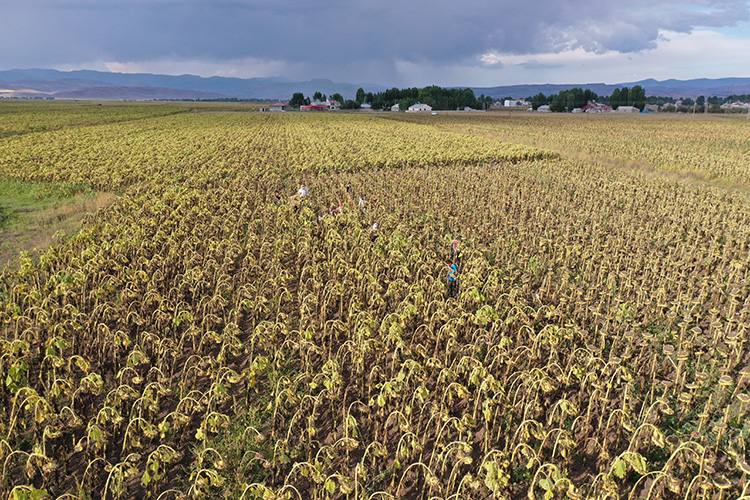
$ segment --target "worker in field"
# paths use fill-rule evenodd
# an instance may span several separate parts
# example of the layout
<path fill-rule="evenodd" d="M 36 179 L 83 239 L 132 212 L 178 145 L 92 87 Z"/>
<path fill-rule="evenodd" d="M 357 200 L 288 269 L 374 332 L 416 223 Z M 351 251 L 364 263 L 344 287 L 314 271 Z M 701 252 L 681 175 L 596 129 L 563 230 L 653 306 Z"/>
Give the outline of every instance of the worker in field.
<path fill-rule="evenodd" d="M 339 203 L 338 205 L 334 204 L 328 209 L 327 214 L 335 217 L 343 213 L 343 203 Z"/>
<path fill-rule="evenodd" d="M 370 229 L 370 238 L 372 243 L 374 243 L 378 237 L 379 236 L 378 229 L 378 224 L 374 223 Z"/>
<path fill-rule="evenodd" d="M 450 298 L 456 297 L 458 290 L 458 268 L 454 259 L 449 260 L 448 275 L 448 293 Z"/>

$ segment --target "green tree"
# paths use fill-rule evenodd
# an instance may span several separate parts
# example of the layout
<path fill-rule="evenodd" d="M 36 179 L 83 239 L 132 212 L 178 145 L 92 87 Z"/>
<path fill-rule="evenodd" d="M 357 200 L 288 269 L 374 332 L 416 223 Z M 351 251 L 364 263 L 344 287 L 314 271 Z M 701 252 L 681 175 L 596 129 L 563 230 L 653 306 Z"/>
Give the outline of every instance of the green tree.
<path fill-rule="evenodd" d="M 563 90 L 561 92 L 555 95 L 551 96 L 549 105 L 551 111 L 556 112 L 564 112 L 567 104 L 566 100 L 566 96 Z"/>
<path fill-rule="evenodd" d="M 382 93 L 384 100 L 387 105 L 392 105 L 399 101 L 402 97 L 400 89 L 394 87 L 385 91 Z"/>
<path fill-rule="evenodd" d="M 331 99 L 340 102 L 338 103 L 343 103 L 344 101 L 344 100 L 343 96 L 339 93 L 334 93 L 333 95 L 332 93 Z"/>
<path fill-rule="evenodd" d="M 417 100 L 416 98 L 406 97 L 405 97 L 398 102 L 399 106 L 399 111 L 406 111 L 411 105 L 416 104 Z"/>
<path fill-rule="evenodd" d="M 318 102 L 322 102 L 326 100 L 326 95 L 321 93 L 320 91 L 316 91 L 313 95 L 313 100 Z"/>
<path fill-rule="evenodd" d="M 610 98 L 610 105 L 611 105 L 613 109 L 616 109 L 620 106 L 621 102 L 621 93 L 619 88 L 616 88 L 613 92 Z"/>
<path fill-rule="evenodd" d="M 457 99 L 456 107 L 462 109 L 468 106 L 469 107 L 477 109 L 481 109 L 481 102 L 479 102 L 472 89 L 468 88 L 463 89 L 453 89 L 453 92 Z"/>
<path fill-rule="evenodd" d="M 477 100 L 477 108 L 479 109 L 488 110 L 491 108 L 493 100 L 491 96 L 486 96 L 482 94 Z"/>
<path fill-rule="evenodd" d="M 572 92 L 568 92 L 565 99 L 566 103 L 566 107 L 567 111 L 571 111 L 575 108 L 577 107 L 576 104 L 576 97 L 574 93 Z"/>
<path fill-rule="evenodd" d="M 634 106 L 638 108 L 642 111 L 644 110 L 646 102 L 646 96 L 645 91 L 640 85 L 636 85 L 631 89 L 629 90 L 628 97 L 628 101 L 629 105 Z"/>
<path fill-rule="evenodd" d="M 568 91 L 568 109 L 569 111 L 575 108 L 581 108 L 586 105 L 587 101 L 583 89 L 579 87 L 575 87 Z"/>
<path fill-rule="evenodd" d="M 385 100 L 382 93 L 378 93 L 373 96 L 369 102 L 371 103 L 372 107 L 372 109 L 384 109 L 385 105 Z"/>
<path fill-rule="evenodd" d="M 357 91 L 356 93 L 356 97 L 355 99 L 357 103 L 361 105 L 361 104 L 365 102 L 365 99 L 366 95 L 364 89 L 360 87 Z"/>
<path fill-rule="evenodd" d="M 622 106 L 626 106 L 630 105 L 630 103 L 628 99 L 629 95 L 629 88 L 627 87 L 623 87 L 620 91 L 620 105 Z"/>
<path fill-rule="evenodd" d="M 541 92 L 536 95 L 532 97 L 531 101 L 533 110 L 537 110 L 540 106 L 545 105 L 549 103 L 548 98 Z"/>
<path fill-rule="evenodd" d="M 309 103 L 301 92 L 296 92 L 298 93 L 294 93 L 290 101 L 289 102 L 290 106 L 294 108 L 298 108 L 302 105 Z"/>

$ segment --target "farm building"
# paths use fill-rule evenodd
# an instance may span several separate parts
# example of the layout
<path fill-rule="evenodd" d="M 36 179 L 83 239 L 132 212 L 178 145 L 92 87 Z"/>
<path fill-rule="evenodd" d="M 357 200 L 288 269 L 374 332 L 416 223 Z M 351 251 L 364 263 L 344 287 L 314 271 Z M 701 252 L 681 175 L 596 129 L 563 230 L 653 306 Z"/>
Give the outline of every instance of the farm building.
<path fill-rule="evenodd" d="M 324 111 L 329 109 L 327 104 L 317 103 L 311 103 L 313 104 L 305 105 L 301 105 L 300 108 L 301 111 Z"/>
<path fill-rule="evenodd" d="M 641 110 L 636 107 L 632 106 L 619 106 L 615 111 L 619 113 L 639 113 L 640 111 Z"/>
<path fill-rule="evenodd" d="M 400 111 L 400 108 L 398 103 L 390 107 L 391 111 Z"/>
<path fill-rule="evenodd" d="M 531 104 L 522 99 L 520 100 L 505 100 L 503 104 L 504 107 L 509 108 L 526 108 L 531 106 Z"/>
<path fill-rule="evenodd" d="M 328 106 L 328 109 L 333 110 L 339 110 L 340 108 L 340 102 L 335 100 L 328 99 L 326 102 Z"/>
<path fill-rule="evenodd" d="M 287 111 L 290 109 L 290 105 L 288 103 L 282 102 L 279 101 L 270 105 L 270 111 L 274 112 Z"/>
<path fill-rule="evenodd" d="M 542 105 L 537 108 L 537 111 L 542 112 L 551 112 L 550 106 L 548 105 Z"/>
<path fill-rule="evenodd" d="M 745 103 L 738 101 L 734 101 L 736 102 L 729 103 L 725 103 L 721 105 L 721 108 L 725 110 L 728 109 L 740 109 L 744 108 L 746 109 L 750 107 L 750 103 Z"/>
<path fill-rule="evenodd" d="M 430 112 L 432 111 L 432 107 L 426 104 L 418 103 L 416 103 L 408 108 L 407 112 Z"/>
<path fill-rule="evenodd" d="M 589 101 L 586 106 L 582 108 L 583 112 L 588 113 L 605 113 L 610 112 L 614 109 L 611 106 L 603 105 L 594 101 Z"/>

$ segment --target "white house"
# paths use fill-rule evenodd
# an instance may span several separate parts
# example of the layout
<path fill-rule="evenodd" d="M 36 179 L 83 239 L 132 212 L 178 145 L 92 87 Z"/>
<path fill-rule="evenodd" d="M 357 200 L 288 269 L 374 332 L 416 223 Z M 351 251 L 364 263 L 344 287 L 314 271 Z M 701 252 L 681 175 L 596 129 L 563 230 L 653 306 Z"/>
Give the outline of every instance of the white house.
<path fill-rule="evenodd" d="M 416 103 L 408 108 L 407 112 L 430 112 L 432 111 L 432 107 L 426 104 L 418 103 Z"/>
<path fill-rule="evenodd" d="M 640 111 L 641 110 L 636 107 L 632 106 L 619 106 L 615 111 L 619 113 L 639 113 Z"/>
<path fill-rule="evenodd" d="M 746 109 L 750 107 L 750 103 L 743 103 L 739 101 L 734 101 L 736 102 L 728 103 L 730 102 L 725 103 L 720 106 L 721 109 L 726 111 L 729 110 L 733 110 L 735 111 L 739 110 Z"/>
<path fill-rule="evenodd" d="M 390 107 L 391 111 L 400 111 L 400 108 L 398 103 L 397 103 Z"/>
<path fill-rule="evenodd" d="M 290 109 L 290 105 L 284 102 L 279 101 L 270 105 L 270 111 L 275 112 L 283 111 L 287 111 Z"/>
<path fill-rule="evenodd" d="M 550 106 L 548 105 L 542 105 L 537 108 L 537 111 L 542 112 L 551 112 Z"/>
<path fill-rule="evenodd" d="M 333 110 L 339 110 L 340 108 L 340 102 L 335 100 L 327 99 L 326 104 L 327 102 L 328 108 L 328 109 Z"/>
<path fill-rule="evenodd" d="M 504 107 L 508 108 L 527 107 L 531 105 L 524 100 L 505 100 L 503 104 Z"/>

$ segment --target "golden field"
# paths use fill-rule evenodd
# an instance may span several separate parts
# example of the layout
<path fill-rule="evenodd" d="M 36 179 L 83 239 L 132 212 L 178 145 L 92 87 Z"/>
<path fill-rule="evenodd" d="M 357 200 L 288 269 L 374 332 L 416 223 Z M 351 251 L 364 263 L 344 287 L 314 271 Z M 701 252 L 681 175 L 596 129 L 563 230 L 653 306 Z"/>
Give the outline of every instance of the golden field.
<path fill-rule="evenodd" d="M 748 125 L 738 120 L 600 119 L 461 114 L 413 117 L 391 114 L 204 113 L 204 109 L 162 104 L 114 110 L 104 122 L 93 121 L 90 108 L 67 108 L 71 126 L 59 126 L 55 108 L 28 107 L 0 142 L 0 177 L 37 185 L 81 186 L 117 195 L 111 204 L 87 216 L 79 232 L 61 235 L 50 246 L 21 254 L 0 273 L 0 493 L 10 498 L 313 498 L 317 499 L 638 498 L 748 498 L 747 412 L 750 407 L 749 288 L 750 199 L 743 187 L 748 172 Z M 458 241 L 459 294 L 449 298 L 446 280 L 453 241 Z"/>

